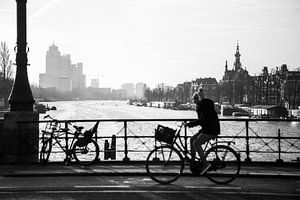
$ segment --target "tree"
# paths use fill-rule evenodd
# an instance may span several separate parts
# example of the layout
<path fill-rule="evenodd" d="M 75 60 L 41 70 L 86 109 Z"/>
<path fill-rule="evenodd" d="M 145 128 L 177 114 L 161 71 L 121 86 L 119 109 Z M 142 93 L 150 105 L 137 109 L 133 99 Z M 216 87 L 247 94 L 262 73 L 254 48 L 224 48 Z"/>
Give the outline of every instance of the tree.
<path fill-rule="evenodd" d="M 5 42 L 1 42 L 0 49 L 0 100 L 4 98 L 4 107 L 8 107 L 8 97 L 12 87 L 13 81 L 13 77 L 12 62 L 10 59 L 10 55 L 9 50 L 6 43 Z"/>
<path fill-rule="evenodd" d="M 10 55 L 9 50 L 6 43 L 1 41 L 0 52 L 0 63 L 2 75 L 4 80 L 12 80 L 13 78 L 12 61 L 10 59 Z"/>

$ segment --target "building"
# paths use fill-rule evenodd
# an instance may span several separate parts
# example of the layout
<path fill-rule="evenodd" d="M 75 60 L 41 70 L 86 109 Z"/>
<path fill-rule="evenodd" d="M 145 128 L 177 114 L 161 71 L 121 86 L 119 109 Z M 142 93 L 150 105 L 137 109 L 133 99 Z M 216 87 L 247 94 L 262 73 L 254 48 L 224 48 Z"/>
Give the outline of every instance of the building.
<path fill-rule="evenodd" d="M 127 98 L 127 93 L 126 89 L 113 89 L 112 92 L 112 99 L 117 100 L 122 100 Z"/>
<path fill-rule="evenodd" d="M 193 94 L 198 91 L 199 88 L 202 88 L 204 92 L 205 96 L 206 97 L 211 99 L 216 102 L 219 100 L 219 96 L 218 94 L 219 90 L 219 86 L 217 80 L 214 78 L 208 77 L 210 78 L 199 78 L 191 82 L 191 90 L 190 92 L 191 98 Z"/>
<path fill-rule="evenodd" d="M 85 81 L 86 83 L 86 78 L 83 72 L 83 63 L 71 64 L 71 59 L 70 54 L 62 55 L 58 49 L 53 43 L 49 48 L 46 54 L 46 73 L 39 74 L 39 86 L 42 88 L 56 88 L 62 92 L 66 91 L 79 90 L 83 90 L 86 86 Z"/>
<path fill-rule="evenodd" d="M 282 82 L 281 76 L 277 68 L 276 72 L 271 73 L 269 72 L 267 67 L 263 67 L 262 73 L 260 75 L 252 77 L 254 81 L 254 104 L 257 105 L 278 105 L 282 106 L 284 104 L 283 103 L 280 90 Z"/>
<path fill-rule="evenodd" d="M 293 109 L 297 109 L 300 105 L 300 71 L 289 71 L 286 64 L 284 64 L 281 66 L 280 73 L 279 71 L 281 81 L 281 85 L 280 90 L 281 88 L 280 94 L 286 108 Z"/>
<path fill-rule="evenodd" d="M 146 84 L 139 82 L 141 83 L 137 83 L 135 89 L 135 94 L 136 98 L 141 99 L 145 98 Z"/>
<path fill-rule="evenodd" d="M 99 79 L 91 79 L 91 88 L 99 88 Z"/>
<path fill-rule="evenodd" d="M 126 98 L 133 98 L 135 97 L 134 84 L 132 83 L 126 83 L 122 85 L 121 88 L 122 89 L 126 90 Z"/>
<path fill-rule="evenodd" d="M 223 78 L 220 82 L 219 84 L 220 90 L 220 98 L 221 102 L 226 102 L 233 105 L 236 104 L 252 104 L 254 99 L 254 84 L 252 79 L 247 70 L 243 68 L 240 59 L 241 55 L 239 51 L 239 44 L 237 44 L 237 46 L 235 56 L 235 60 L 234 65 L 232 70 L 229 70 L 227 60 L 225 66 L 225 70 Z"/>
<path fill-rule="evenodd" d="M 299 96 L 300 88 L 300 71 L 289 71 L 286 64 L 283 64 L 279 69 L 273 70 L 269 73 L 268 67 L 263 67 L 262 73 L 257 76 L 253 76 L 254 83 L 255 89 L 255 101 L 254 101 L 256 105 L 275 105 L 285 107 L 289 109 L 297 109 L 300 104 L 300 94 Z"/>

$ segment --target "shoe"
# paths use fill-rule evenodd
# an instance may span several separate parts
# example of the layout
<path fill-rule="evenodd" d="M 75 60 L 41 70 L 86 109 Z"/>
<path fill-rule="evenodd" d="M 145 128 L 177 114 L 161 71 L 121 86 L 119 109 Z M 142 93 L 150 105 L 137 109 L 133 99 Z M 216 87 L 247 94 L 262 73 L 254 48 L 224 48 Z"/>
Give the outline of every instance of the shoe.
<path fill-rule="evenodd" d="M 204 162 L 202 168 L 200 175 L 202 175 L 206 173 L 208 171 L 211 166 L 211 164 L 207 162 Z"/>

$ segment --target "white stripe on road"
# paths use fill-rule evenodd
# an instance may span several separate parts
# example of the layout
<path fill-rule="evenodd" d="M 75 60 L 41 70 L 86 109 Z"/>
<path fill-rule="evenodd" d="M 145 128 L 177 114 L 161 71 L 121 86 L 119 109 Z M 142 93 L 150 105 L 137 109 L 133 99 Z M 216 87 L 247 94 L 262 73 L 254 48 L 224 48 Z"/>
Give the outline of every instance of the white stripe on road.
<path fill-rule="evenodd" d="M 221 187 L 203 186 L 185 186 L 185 188 L 190 189 L 212 189 L 219 190 L 217 189 L 222 190 L 227 190 L 236 189 L 241 190 L 242 188 L 240 186 L 234 187 L 227 186 Z"/>
<path fill-rule="evenodd" d="M 83 186 L 77 185 L 79 186 L 73 186 L 76 188 L 128 188 L 131 186 L 127 185 L 93 185 L 95 186 L 91 185 L 81 185 Z"/>

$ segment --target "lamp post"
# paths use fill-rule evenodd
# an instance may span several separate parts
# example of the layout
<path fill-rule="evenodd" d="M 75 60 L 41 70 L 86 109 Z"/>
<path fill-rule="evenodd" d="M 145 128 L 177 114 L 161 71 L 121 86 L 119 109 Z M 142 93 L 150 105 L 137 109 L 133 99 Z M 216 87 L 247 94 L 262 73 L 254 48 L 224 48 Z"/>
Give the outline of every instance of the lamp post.
<path fill-rule="evenodd" d="M 33 105 L 34 101 L 28 79 L 27 70 L 28 61 L 27 56 L 28 51 L 26 37 L 26 7 L 27 0 L 16 0 L 17 6 L 17 45 L 15 49 L 16 53 L 16 74 L 15 79 L 12 90 L 9 97 L 10 109 L 12 111 L 33 111 Z"/>
<path fill-rule="evenodd" d="M 38 161 L 39 133 L 39 114 L 33 110 L 33 105 L 34 101 L 27 75 L 27 57 L 26 28 L 26 6 L 27 0 L 16 0 L 17 6 L 17 45 L 15 49 L 16 53 L 16 75 L 13 87 L 11 91 L 9 99 L 10 107 L 10 111 L 4 114 L 4 118 L 3 125 L 0 129 L 0 145 L 2 152 L 2 158 L 0 159 L 0 163 L 30 163 Z"/>

